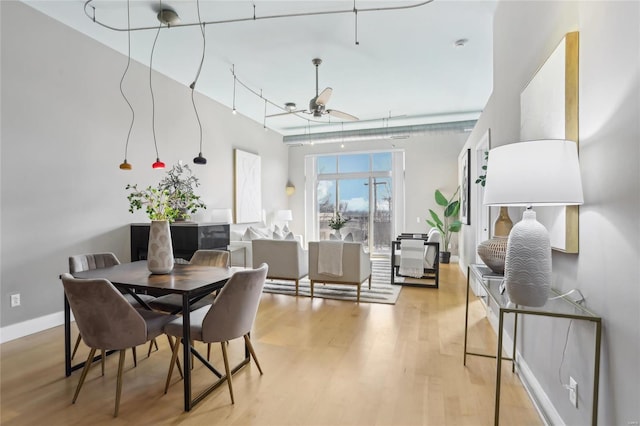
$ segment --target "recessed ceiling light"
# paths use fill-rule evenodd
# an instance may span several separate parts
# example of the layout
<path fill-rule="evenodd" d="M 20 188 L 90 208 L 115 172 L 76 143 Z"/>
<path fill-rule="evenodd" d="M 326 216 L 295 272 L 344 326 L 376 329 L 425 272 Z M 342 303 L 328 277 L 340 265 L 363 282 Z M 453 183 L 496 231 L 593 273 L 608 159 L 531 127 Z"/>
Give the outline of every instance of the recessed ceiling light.
<path fill-rule="evenodd" d="M 457 48 L 463 47 L 467 44 L 469 40 L 465 38 L 460 38 L 462 39 L 459 39 L 454 42 L 454 46 Z"/>

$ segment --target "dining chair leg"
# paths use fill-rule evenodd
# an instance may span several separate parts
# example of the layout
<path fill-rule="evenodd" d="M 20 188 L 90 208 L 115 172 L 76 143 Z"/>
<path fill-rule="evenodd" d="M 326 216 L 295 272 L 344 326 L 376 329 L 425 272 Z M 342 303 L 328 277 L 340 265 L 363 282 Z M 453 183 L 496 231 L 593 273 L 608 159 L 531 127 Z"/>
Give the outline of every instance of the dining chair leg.
<path fill-rule="evenodd" d="M 369 290 L 371 290 L 372 276 L 371 274 L 368 279 L 368 286 Z"/>
<path fill-rule="evenodd" d="M 168 390 L 173 370 L 174 365 L 177 363 L 180 346 L 180 339 L 178 336 L 175 343 L 173 347 L 173 352 L 166 381 L 164 392 L 166 394 Z"/>
<path fill-rule="evenodd" d="M 136 348 L 135 346 L 131 348 L 132 350 L 133 359 L 134 363 L 134 367 L 137 367 L 137 353 Z"/>
<path fill-rule="evenodd" d="M 310 280 L 310 297 L 313 298 L 314 296 L 314 284 L 315 284 L 314 280 Z"/>
<path fill-rule="evenodd" d="M 253 347 L 250 338 L 248 334 L 243 336 L 247 347 L 261 375 L 263 374 L 263 372 L 257 358 Z"/>
<path fill-rule="evenodd" d="M 221 342 L 222 349 L 225 369 L 227 383 L 228 383 L 229 390 L 232 404 L 234 404 L 234 400 L 232 384 L 232 380 L 228 359 L 227 350 L 228 342 Z"/>
<path fill-rule="evenodd" d="M 104 376 L 105 372 L 106 355 L 106 351 L 105 350 L 101 350 L 101 375 Z"/>
<path fill-rule="evenodd" d="M 361 288 L 361 284 L 359 282 L 357 285 L 357 303 L 359 303 L 360 299 Z"/>
<path fill-rule="evenodd" d="M 299 281 L 297 278 L 295 281 L 295 295 L 298 296 L 299 290 Z"/>
<path fill-rule="evenodd" d="M 116 393 L 115 406 L 114 417 L 117 417 L 118 415 L 120 400 L 122 388 L 122 382 L 123 368 L 125 359 L 126 349 L 120 350 L 118 370 L 117 377 L 117 384 Z"/>
<path fill-rule="evenodd" d="M 211 347 L 211 343 L 208 343 L 207 346 L 207 361 L 210 361 Z"/>
<path fill-rule="evenodd" d="M 147 357 L 149 357 L 152 351 L 154 346 L 157 352 L 159 349 L 156 339 L 152 339 L 149 343 L 148 354 L 147 352 Z"/>
<path fill-rule="evenodd" d="M 181 379 L 185 378 L 184 377 L 179 359 L 176 359 L 176 365 Z M 168 340 L 169 344 L 172 354 L 173 354 L 174 349 L 174 345 L 173 341 L 169 335 L 166 335 Z M 178 340 L 178 338 L 175 339 Z"/>
<path fill-rule="evenodd" d="M 86 361 L 82 372 L 73 398 L 72 403 L 75 403 L 82 387 L 88 372 L 91 366 L 96 350 L 95 348 L 91 348 L 89 355 Z"/>
<path fill-rule="evenodd" d="M 82 339 L 80 335 L 78 335 L 72 352 L 71 359 L 73 359 L 79 347 L 80 343 Z"/>

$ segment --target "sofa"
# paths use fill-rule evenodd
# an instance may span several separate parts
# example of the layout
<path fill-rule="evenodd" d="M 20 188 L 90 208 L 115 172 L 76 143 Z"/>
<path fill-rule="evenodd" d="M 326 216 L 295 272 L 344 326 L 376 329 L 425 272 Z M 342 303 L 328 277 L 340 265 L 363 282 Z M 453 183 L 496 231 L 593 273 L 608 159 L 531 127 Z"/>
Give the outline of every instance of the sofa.
<path fill-rule="evenodd" d="M 307 250 L 303 249 L 299 241 L 295 240 L 255 239 L 251 241 L 252 245 L 252 264 L 255 269 L 263 263 L 269 264 L 267 278 L 271 279 L 288 280 L 295 281 L 296 291 L 296 297 L 298 294 L 299 280 L 308 274 L 308 255 Z"/>
<path fill-rule="evenodd" d="M 257 225 L 252 225 L 244 227 L 233 225 L 230 231 L 230 240 L 228 248 L 231 252 L 231 266 L 239 266 L 252 267 L 253 263 L 253 255 L 252 240 L 257 239 L 282 240 L 293 240 L 298 241 L 302 246 L 303 242 L 302 235 L 295 235 L 286 228 L 275 225 L 268 227 Z"/>

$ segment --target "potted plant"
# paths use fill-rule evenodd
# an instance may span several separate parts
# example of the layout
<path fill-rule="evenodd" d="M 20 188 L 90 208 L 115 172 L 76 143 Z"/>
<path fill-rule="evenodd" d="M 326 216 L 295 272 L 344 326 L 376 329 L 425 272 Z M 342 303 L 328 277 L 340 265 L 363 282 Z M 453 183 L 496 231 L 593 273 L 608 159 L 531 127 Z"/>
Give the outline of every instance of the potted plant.
<path fill-rule="evenodd" d="M 195 195 L 194 189 L 200 185 L 198 179 L 193 175 L 189 166 L 178 163 L 168 170 L 166 176 L 158 183 L 158 190 L 168 193 L 168 202 L 172 209 L 176 210 L 175 220 L 181 221 L 189 219 L 190 215 L 196 213 L 198 209 L 207 207 L 201 201 L 199 196 Z"/>
<path fill-rule="evenodd" d="M 335 231 L 336 236 L 340 238 L 340 229 L 344 227 L 346 223 L 350 221 L 351 219 L 344 216 L 339 212 L 337 212 L 329 221 L 328 226 Z"/>
<path fill-rule="evenodd" d="M 435 200 L 438 205 L 443 207 L 443 215 L 442 219 L 434 210 L 429 209 L 432 220 L 425 220 L 429 225 L 437 228 L 443 237 L 444 241 L 441 247 L 440 258 L 440 263 L 449 263 L 451 253 L 449 252 L 450 241 L 452 234 L 460 231 L 462 223 L 456 219 L 459 211 L 460 205 L 458 197 L 459 186 L 449 200 L 438 190 L 435 191 Z"/>

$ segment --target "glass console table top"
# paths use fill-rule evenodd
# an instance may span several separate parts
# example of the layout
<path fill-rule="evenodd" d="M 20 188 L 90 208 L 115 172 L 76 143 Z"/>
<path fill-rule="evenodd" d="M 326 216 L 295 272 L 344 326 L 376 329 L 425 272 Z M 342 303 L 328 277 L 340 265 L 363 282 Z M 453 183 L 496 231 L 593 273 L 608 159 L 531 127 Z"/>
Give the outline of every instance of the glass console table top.
<path fill-rule="evenodd" d="M 522 305 L 516 305 L 510 302 L 507 292 L 501 293 L 500 289 L 504 276 L 494 273 L 484 265 L 472 264 L 470 268 L 475 277 L 491 299 L 502 309 L 512 312 L 520 312 L 532 314 L 543 314 L 549 316 L 558 316 L 595 321 L 600 321 L 600 318 L 583 306 L 578 304 L 567 297 L 562 295 L 556 289 L 551 289 L 547 302 L 542 307 L 530 307 Z"/>

